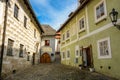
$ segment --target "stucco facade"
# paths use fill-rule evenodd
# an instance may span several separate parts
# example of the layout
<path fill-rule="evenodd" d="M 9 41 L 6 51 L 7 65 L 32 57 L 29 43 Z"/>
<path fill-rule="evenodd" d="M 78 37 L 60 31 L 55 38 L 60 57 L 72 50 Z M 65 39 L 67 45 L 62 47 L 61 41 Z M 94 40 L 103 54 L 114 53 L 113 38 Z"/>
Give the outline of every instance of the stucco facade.
<path fill-rule="evenodd" d="M 5 42 L 4 53 L 3 57 L 3 61 L 2 72 L 5 73 L 9 73 L 13 71 L 13 70 L 17 70 L 20 69 L 25 68 L 33 64 L 38 64 L 39 62 L 40 56 L 39 52 L 40 50 L 40 46 L 42 29 L 40 27 L 40 23 L 39 25 L 34 14 L 34 12 L 32 12 L 32 8 L 31 8 L 30 4 L 28 5 L 29 2 L 22 0 L 9 0 L 7 15 L 6 27 Z M 4 23 L 5 7 L 5 2 L 0 1 L 0 33 L 0 45 L 2 44 L 3 28 Z M 8 46 L 9 42 L 10 39 L 13 43 L 12 44 L 12 55 L 7 55 Z M 18 12 L 18 16 L 16 19 L 14 15 L 15 5 L 17 6 L 19 11 Z M 25 27 L 24 24 L 24 17 L 26 17 L 27 18 Z M 20 51 L 22 51 L 22 56 L 20 56 Z M 20 47 L 21 46 L 23 47 Z"/>
<path fill-rule="evenodd" d="M 120 30 L 113 26 L 109 17 L 109 14 L 114 7 L 118 12 L 119 13 L 118 18 L 118 22 L 116 23 L 120 24 L 120 17 L 119 0 L 111 1 L 113 0 L 84 0 L 83 2 L 77 9 L 60 28 L 57 32 L 61 32 L 61 63 L 68 65 L 79 67 L 79 65 L 83 65 L 83 66 L 88 68 L 90 67 L 95 68 L 95 71 L 102 73 L 109 76 L 115 77 L 119 79 L 120 79 L 120 69 L 119 65 L 120 61 L 119 55 L 120 51 L 120 45 L 119 40 L 120 42 L 119 33 L 120 35 Z M 101 18 L 101 15 L 99 19 L 97 11 L 100 8 L 99 5 L 103 6 L 104 13 L 103 13 Z M 101 51 L 107 51 L 102 53 L 107 53 L 106 56 L 101 55 Z M 107 47 L 106 49 L 104 45 L 104 48 L 101 48 L 100 44 L 107 45 Z M 82 24 L 84 26 L 79 26 Z M 105 48 L 105 50 L 101 50 L 104 49 Z"/>
<path fill-rule="evenodd" d="M 44 33 L 42 34 L 41 47 L 41 54 L 40 52 L 41 57 L 43 60 L 40 62 L 43 63 L 54 62 L 55 60 L 55 36 L 56 30 L 54 30 L 51 26 L 47 25 L 43 24 L 45 25 L 42 25 L 42 26 Z M 45 57 L 42 57 L 45 55 L 43 54 L 48 54 L 50 56 L 50 60 L 47 62 L 45 61 L 49 58 Z M 47 46 L 46 41 L 48 41 L 48 45 Z M 44 58 L 45 59 L 43 59 L 43 58 Z"/>

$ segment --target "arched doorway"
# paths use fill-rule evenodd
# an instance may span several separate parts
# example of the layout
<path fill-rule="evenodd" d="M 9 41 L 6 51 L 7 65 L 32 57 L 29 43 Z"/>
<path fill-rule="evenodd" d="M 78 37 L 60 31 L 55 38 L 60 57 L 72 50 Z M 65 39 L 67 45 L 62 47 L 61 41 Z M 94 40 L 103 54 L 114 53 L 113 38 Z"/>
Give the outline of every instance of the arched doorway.
<path fill-rule="evenodd" d="M 44 53 L 40 58 L 40 63 L 50 63 L 51 61 L 50 55 L 48 53 Z"/>

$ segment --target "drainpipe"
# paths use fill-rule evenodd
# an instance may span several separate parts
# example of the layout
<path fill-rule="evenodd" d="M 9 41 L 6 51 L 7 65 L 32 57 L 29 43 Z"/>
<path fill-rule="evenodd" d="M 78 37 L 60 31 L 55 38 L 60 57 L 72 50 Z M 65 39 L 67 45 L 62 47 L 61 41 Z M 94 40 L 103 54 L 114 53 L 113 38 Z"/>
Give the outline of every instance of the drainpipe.
<path fill-rule="evenodd" d="M 3 33 L 2 38 L 3 36 L 2 40 L 1 51 L 0 56 L 1 54 L 0 61 L 0 80 L 2 80 L 2 75 L 1 77 L 2 72 L 2 68 L 3 58 L 4 51 L 5 41 L 6 27 L 7 23 L 7 17 L 8 5 L 8 0 L 5 0 L 5 13 L 4 20 Z"/>
<path fill-rule="evenodd" d="M 42 45 L 41 46 L 42 42 L 42 32 L 40 38 L 41 38 L 40 47 L 40 64 L 41 62 L 41 55 L 42 53 L 41 51 L 42 47 L 41 49 Z"/>

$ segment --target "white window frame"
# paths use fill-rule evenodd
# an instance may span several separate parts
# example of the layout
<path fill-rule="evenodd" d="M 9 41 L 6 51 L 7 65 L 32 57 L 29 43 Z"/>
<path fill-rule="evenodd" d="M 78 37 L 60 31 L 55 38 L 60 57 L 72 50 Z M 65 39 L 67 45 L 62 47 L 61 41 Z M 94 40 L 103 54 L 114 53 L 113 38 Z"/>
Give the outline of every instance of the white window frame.
<path fill-rule="evenodd" d="M 65 52 L 66 51 L 62 52 L 62 60 L 65 60 L 66 56 Z M 63 59 L 63 53 L 65 55 Z"/>
<path fill-rule="evenodd" d="M 95 23 L 97 23 L 102 20 L 106 18 L 107 17 L 107 13 L 106 4 L 106 0 L 102 0 L 94 7 L 95 19 Z M 100 7 L 100 3 L 101 5 L 103 2 L 104 8 L 104 12 L 105 14 L 99 18 L 97 19 L 96 9 L 99 5 Z"/>
<path fill-rule="evenodd" d="M 79 48 L 78 44 L 75 48 L 75 57 L 78 58 L 79 56 Z M 76 52 L 78 51 L 78 56 Z"/>
<path fill-rule="evenodd" d="M 85 26 L 85 16 L 82 16 L 79 20 L 78 24 L 79 26 L 78 30 L 79 28 L 79 32 L 81 32 L 85 30 L 86 29 Z M 83 18 L 84 22 L 84 28 L 80 29 L 80 25 L 81 27 L 80 22 Z"/>
<path fill-rule="evenodd" d="M 110 37 L 108 37 L 97 41 L 98 51 L 98 58 L 101 59 L 108 58 L 112 58 L 111 53 L 110 41 Z M 100 54 L 100 50 L 99 46 L 100 48 L 99 43 L 105 41 L 107 40 L 108 44 L 108 49 L 109 55 L 101 56 Z"/>
<path fill-rule="evenodd" d="M 62 36 L 62 41 L 66 40 L 65 39 L 65 33 L 63 33 Z M 63 37 L 64 34 L 64 39 Z"/>
<path fill-rule="evenodd" d="M 70 38 L 70 30 L 67 30 L 66 33 L 66 39 Z M 69 36 L 68 37 L 68 35 L 69 35 Z"/>
<path fill-rule="evenodd" d="M 70 58 L 70 50 L 69 48 L 66 52 L 66 59 L 69 60 Z M 68 50 L 69 52 L 69 58 L 68 55 Z"/>

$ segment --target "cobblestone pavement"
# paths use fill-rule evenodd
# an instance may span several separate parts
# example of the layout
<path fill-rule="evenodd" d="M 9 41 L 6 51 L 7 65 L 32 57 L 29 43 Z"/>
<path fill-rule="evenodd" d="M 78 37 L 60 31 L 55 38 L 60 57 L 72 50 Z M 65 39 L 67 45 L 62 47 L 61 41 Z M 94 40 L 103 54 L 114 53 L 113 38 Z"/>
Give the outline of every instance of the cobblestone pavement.
<path fill-rule="evenodd" d="M 88 71 L 79 70 L 78 68 L 74 68 L 69 66 L 62 65 L 60 64 L 52 63 L 50 64 L 41 64 L 32 66 L 24 70 L 17 72 L 15 73 L 17 74 L 14 74 L 6 78 L 5 80 L 117 80 L 97 73 L 93 72 L 92 73 Z"/>

